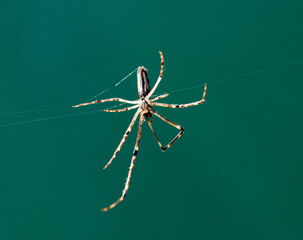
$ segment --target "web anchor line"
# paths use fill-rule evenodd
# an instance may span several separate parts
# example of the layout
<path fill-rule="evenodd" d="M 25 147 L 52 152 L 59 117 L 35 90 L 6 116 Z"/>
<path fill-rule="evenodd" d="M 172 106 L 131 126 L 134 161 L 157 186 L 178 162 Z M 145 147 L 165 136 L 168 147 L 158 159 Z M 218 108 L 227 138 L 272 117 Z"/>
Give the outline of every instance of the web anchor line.
<path fill-rule="evenodd" d="M 255 75 L 265 72 L 276 70 L 278 69 L 287 67 L 299 64 L 303 62 L 303 58 L 296 60 L 291 62 L 278 65 L 270 67 L 265 68 L 247 73 L 241 74 L 217 80 L 210 82 L 206 82 L 208 86 L 214 84 L 220 83 L 226 81 L 233 80 L 245 77 L 249 77 Z M 204 87 L 204 82 L 203 84 L 199 84 L 191 86 L 184 88 L 166 92 L 170 94 L 180 92 L 184 91 L 189 90 L 200 87 Z"/>
<path fill-rule="evenodd" d="M 0 117 L 15 115 L 18 115 L 30 113 L 35 113 L 42 112 L 58 110 L 69 109 L 73 106 L 66 106 L 64 107 L 53 107 L 41 109 L 37 109 L 24 111 L 20 111 L 5 113 L 0 114 Z M 99 96 L 108 91 L 112 89 L 120 84 L 124 81 L 136 71 L 137 71 L 138 68 L 136 68 L 126 76 L 118 82 L 112 87 L 105 90 L 99 93 L 90 99 L 92 99 Z M 2 126 L 1 124 L 0 127 Z"/>
<path fill-rule="evenodd" d="M 135 72 L 137 71 L 138 67 L 135 69 L 121 80 L 114 85 L 114 86 L 107 89 L 105 89 L 105 90 L 90 98 L 89 100 L 93 99 L 99 96 L 112 89 L 115 87 L 116 87 L 124 81 Z"/>

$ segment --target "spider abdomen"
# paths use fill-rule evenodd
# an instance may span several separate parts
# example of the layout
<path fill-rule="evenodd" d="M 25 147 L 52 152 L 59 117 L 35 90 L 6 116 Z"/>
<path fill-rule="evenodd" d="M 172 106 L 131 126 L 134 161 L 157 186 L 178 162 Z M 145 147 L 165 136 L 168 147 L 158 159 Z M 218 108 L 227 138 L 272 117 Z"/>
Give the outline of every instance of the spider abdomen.
<path fill-rule="evenodd" d="M 137 73 L 137 80 L 138 92 L 140 99 L 141 99 L 147 96 L 150 91 L 150 85 L 148 77 L 148 73 L 147 69 L 142 66 L 143 67 L 139 67 Z"/>

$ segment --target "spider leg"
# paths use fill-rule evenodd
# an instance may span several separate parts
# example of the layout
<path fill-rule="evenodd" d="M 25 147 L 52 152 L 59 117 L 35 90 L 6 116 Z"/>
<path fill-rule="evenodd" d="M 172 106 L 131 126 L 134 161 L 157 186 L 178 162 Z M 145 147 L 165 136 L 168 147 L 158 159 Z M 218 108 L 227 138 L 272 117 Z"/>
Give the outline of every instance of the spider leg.
<path fill-rule="evenodd" d="M 181 136 L 184 132 L 184 128 L 181 126 L 171 121 L 157 113 L 153 111 L 152 113 L 158 117 L 162 120 L 175 127 L 181 131 L 177 134 L 177 135 L 167 146 L 163 147 L 155 133 L 151 125 L 152 124 L 148 122 L 149 125 L 159 145 L 162 150 L 163 151 L 167 150 L 177 139 L 181 137 Z"/>
<path fill-rule="evenodd" d="M 139 105 L 134 105 L 134 106 L 121 109 L 110 110 L 108 109 L 102 110 L 105 112 L 122 112 L 131 110 L 139 107 Z"/>
<path fill-rule="evenodd" d="M 129 169 L 128 175 L 127 178 L 124 189 L 122 193 L 122 195 L 116 202 L 112 204 L 108 207 L 102 209 L 102 211 L 108 211 L 108 210 L 113 208 L 122 201 L 123 201 L 129 188 L 129 185 L 133 170 L 136 159 L 137 153 L 138 153 L 139 145 L 141 137 L 142 127 L 143 121 L 143 117 L 141 114 L 140 118 L 138 130 L 137 138 L 133 153 L 133 155 Z"/>
<path fill-rule="evenodd" d="M 199 101 L 194 102 L 186 104 L 173 104 L 157 103 L 152 103 L 149 105 L 153 106 L 156 106 L 172 108 L 183 108 L 197 105 L 202 104 L 205 100 L 205 98 L 207 87 L 206 83 L 205 85 L 203 95 L 201 100 Z"/>
<path fill-rule="evenodd" d="M 114 153 L 112 157 L 109 161 L 104 167 L 103 169 L 106 169 L 111 163 L 116 156 L 117 154 L 120 150 L 122 146 L 130 132 L 140 112 L 140 109 L 138 109 L 133 118 L 122 139 Z"/>
<path fill-rule="evenodd" d="M 170 95 L 167 93 L 164 94 L 159 96 L 155 98 L 150 100 L 150 102 L 153 102 L 166 97 Z"/>
<path fill-rule="evenodd" d="M 91 102 L 79 104 L 80 105 L 75 105 L 72 107 L 79 107 L 88 105 L 93 104 L 101 103 L 104 102 L 115 101 L 131 104 L 137 104 L 140 102 L 138 101 L 131 101 L 120 98 L 109 98 L 111 99 L 96 100 Z"/>
<path fill-rule="evenodd" d="M 159 51 L 160 56 L 161 60 L 161 63 L 160 74 L 154 86 L 147 96 L 147 99 L 150 98 L 150 95 L 151 97 L 158 86 L 161 80 L 163 75 L 163 71 L 164 61 L 163 55 L 161 51 Z"/>
<path fill-rule="evenodd" d="M 163 149 L 162 145 L 157 136 L 152 127 L 152 125 L 150 121 L 148 119 L 147 121 L 148 123 L 152 132 L 156 139 L 158 143 L 158 144 L 162 150 L 163 150 Z"/>

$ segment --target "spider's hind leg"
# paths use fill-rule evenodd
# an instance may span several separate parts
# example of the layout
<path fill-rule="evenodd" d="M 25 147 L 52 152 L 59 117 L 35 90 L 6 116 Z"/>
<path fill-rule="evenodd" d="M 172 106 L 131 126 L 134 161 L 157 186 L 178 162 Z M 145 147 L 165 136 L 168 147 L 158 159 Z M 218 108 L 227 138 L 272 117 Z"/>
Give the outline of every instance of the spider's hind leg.
<path fill-rule="evenodd" d="M 181 131 L 177 134 L 177 135 L 167 146 L 163 147 L 157 136 L 152 127 L 152 122 L 148 121 L 148 123 L 152 132 L 154 135 L 162 151 L 166 151 L 177 139 L 181 137 L 181 136 L 184 132 L 184 128 L 182 126 L 175 123 L 169 120 L 155 112 L 153 112 L 153 115 L 155 115 L 161 119 L 162 120 L 175 127 Z"/>
<path fill-rule="evenodd" d="M 140 109 L 138 109 L 133 118 L 122 139 L 114 153 L 112 157 L 109 161 L 104 167 L 103 169 L 106 169 L 111 163 L 116 156 L 117 154 L 120 150 L 127 137 L 132 129 L 133 126 L 137 118 L 140 113 Z"/>
<path fill-rule="evenodd" d="M 160 146 L 161 150 L 164 151 L 162 145 L 157 136 L 152 127 L 152 122 L 147 119 L 147 121 L 151 130 L 157 141 L 159 146 Z"/>
<path fill-rule="evenodd" d="M 132 174 L 134 166 L 139 148 L 139 145 L 141 137 L 143 120 L 144 120 L 143 116 L 141 114 L 140 118 L 138 130 L 137 138 L 133 153 L 133 155 L 129 169 L 128 175 L 127 178 L 124 189 L 122 193 L 122 196 L 115 202 L 108 207 L 102 209 L 102 211 L 108 211 L 108 210 L 113 208 L 118 204 L 123 201 L 129 188 L 130 181 Z"/>

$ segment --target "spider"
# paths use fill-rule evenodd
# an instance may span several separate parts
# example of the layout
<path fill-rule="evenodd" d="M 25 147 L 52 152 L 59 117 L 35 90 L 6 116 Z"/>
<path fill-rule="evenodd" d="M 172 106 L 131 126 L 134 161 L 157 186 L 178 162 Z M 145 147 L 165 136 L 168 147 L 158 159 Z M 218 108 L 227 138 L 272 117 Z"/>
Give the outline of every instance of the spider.
<path fill-rule="evenodd" d="M 150 99 L 153 94 L 161 81 L 163 74 L 164 59 L 161 51 L 159 51 L 161 62 L 160 74 L 153 88 L 150 88 L 150 83 L 148 77 L 148 73 L 146 68 L 142 66 L 138 67 L 137 74 L 137 79 L 138 93 L 140 99 L 135 101 L 131 101 L 119 98 L 113 98 L 100 100 L 96 100 L 92 102 L 79 104 L 72 107 L 78 107 L 93 104 L 112 101 L 116 101 L 129 104 L 133 104 L 133 106 L 121 109 L 111 110 L 106 109 L 105 112 L 123 112 L 128 111 L 133 109 L 137 109 L 137 110 L 121 141 L 109 162 L 105 165 L 103 169 L 106 169 L 112 162 L 121 148 L 127 137 L 132 129 L 135 122 L 139 115 L 140 115 L 139 125 L 138 130 L 137 137 L 129 170 L 124 189 L 120 198 L 115 202 L 109 206 L 101 210 L 106 211 L 113 208 L 122 201 L 123 201 L 129 188 L 130 181 L 139 148 L 141 136 L 143 122 L 146 120 L 162 151 L 166 150 L 184 133 L 184 129 L 182 126 L 171 121 L 157 113 L 153 108 L 153 106 L 156 106 L 172 108 L 183 108 L 197 105 L 202 104 L 205 100 L 207 86 L 205 83 L 202 99 L 198 101 L 186 104 L 168 104 L 155 102 L 158 100 L 164 98 L 169 95 L 166 93 L 157 97 Z M 164 147 L 163 147 L 156 134 L 152 127 L 152 123 L 154 115 L 176 128 L 180 130 L 180 131 L 173 140 Z"/>

